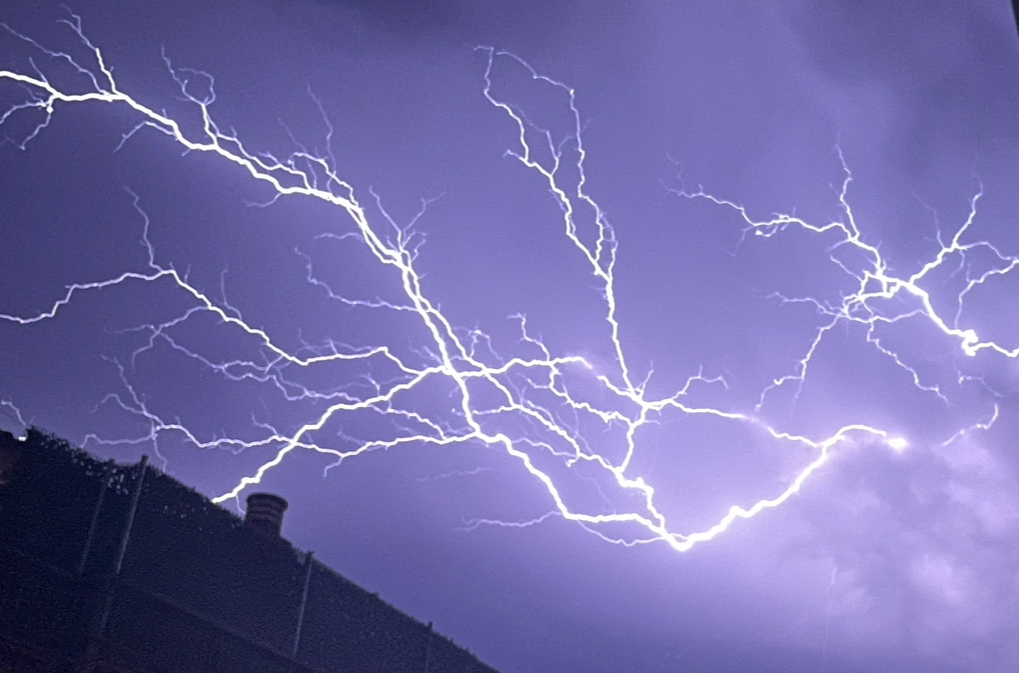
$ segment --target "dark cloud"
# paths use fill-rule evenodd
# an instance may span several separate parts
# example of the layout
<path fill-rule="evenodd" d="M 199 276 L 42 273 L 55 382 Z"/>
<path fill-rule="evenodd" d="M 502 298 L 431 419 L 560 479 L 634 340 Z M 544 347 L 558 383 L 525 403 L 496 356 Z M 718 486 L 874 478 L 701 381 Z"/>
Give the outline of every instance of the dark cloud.
<path fill-rule="evenodd" d="M 463 19 L 463 11 L 458 0 L 423 0 L 419 2 L 410 2 L 402 0 L 277 0 L 272 4 L 281 12 L 300 11 L 300 7 L 306 5 L 335 8 L 343 19 L 362 23 L 366 28 L 386 31 L 410 38 L 438 31 L 446 31 L 459 25 Z"/>
<path fill-rule="evenodd" d="M 505 27 L 513 27 L 512 42 L 523 40 L 537 45 L 555 38 L 577 13 L 579 6 L 574 0 L 555 2 L 542 2 L 538 0 L 498 0 L 480 3 L 467 0 L 428 0 L 420 2 L 400 0 L 273 0 L 271 7 L 286 21 L 295 21 L 337 46 L 368 39 L 396 38 L 403 45 L 442 42 L 445 46 L 495 42 L 510 36 Z"/>

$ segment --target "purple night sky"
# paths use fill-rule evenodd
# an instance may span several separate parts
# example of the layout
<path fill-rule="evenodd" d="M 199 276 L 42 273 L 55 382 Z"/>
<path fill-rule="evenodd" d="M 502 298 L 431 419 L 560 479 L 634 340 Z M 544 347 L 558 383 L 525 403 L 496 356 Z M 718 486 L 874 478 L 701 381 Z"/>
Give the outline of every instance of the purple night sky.
<path fill-rule="evenodd" d="M 122 463 L 141 457 L 211 497 L 225 495 L 296 440 L 298 445 L 258 485 L 291 501 L 283 534 L 330 566 L 461 644 L 504 673 L 1016 671 L 1019 662 L 1019 283 L 1019 93 L 1019 37 L 1008 0 L 685 2 L 393 0 L 180 0 L 171 3 L 83 0 L 72 5 L 123 93 L 203 141 L 201 106 L 215 77 L 211 118 L 255 157 L 274 156 L 319 178 L 310 188 L 349 199 L 347 186 L 326 179 L 319 157 L 353 189 L 366 230 L 342 206 L 308 195 L 280 195 L 226 157 L 185 147 L 157 129 L 123 102 L 57 103 L 50 122 L 38 108 L 13 109 L 42 95 L 10 74 L 46 79 L 64 94 L 96 91 L 88 76 L 38 47 L 65 52 L 97 74 L 98 66 L 55 0 L 6 3 L 0 14 L 0 111 L 11 111 L 0 128 L 0 427 L 15 431 L 32 424 Z M 681 552 L 731 511 L 786 494 L 813 463 L 819 465 L 788 500 Z M 73 285 L 118 280 L 78 292 L 50 318 L 40 319 Z M 512 156 L 522 152 L 520 119 L 533 168 Z"/>

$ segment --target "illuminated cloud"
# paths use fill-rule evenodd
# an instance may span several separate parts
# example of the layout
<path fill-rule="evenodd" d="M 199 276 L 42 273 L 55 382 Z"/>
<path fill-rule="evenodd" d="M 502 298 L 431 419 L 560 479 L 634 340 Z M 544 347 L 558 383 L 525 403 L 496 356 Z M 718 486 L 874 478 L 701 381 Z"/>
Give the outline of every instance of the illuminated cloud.
<path fill-rule="evenodd" d="M 804 9 L 759 9 L 739 19 L 649 3 L 626 9 L 584 8 L 551 27 L 504 26 L 510 9 L 439 3 L 416 18 L 391 5 L 268 3 L 237 14 L 217 7 L 186 23 L 166 7 L 144 17 L 126 8 L 114 27 L 80 7 L 87 30 L 45 17 L 10 17 L 3 40 L 5 220 L 17 225 L 0 262 L 12 270 L 1 307 L 6 424 L 40 423 L 111 457 L 152 451 L 164 467 L 225 502 L 252 482 L 286 491 L 307 545 L 328 546 L 379 582 L 415 587 L 411 567 L 451 582 L 463 567 L 455 605 L 486 595 L 496 608 L 483 629 L 537 643 L 546 670 L 620 670 L 637 665 L 619 649 L 639 631 L 685 634 L 681 646 L 651 636 L 638 669 L 726 658 L 712 642 L 788 671 L 858 661 L 861 642 L 890 661 L 932 658 L 976 670 L 1008 670 L 1007 623 L 1016 602 L 1012 549 L 1015 483 L 1002 438 L 1013 432 L 1017 239 L 1006 226 L 1014 131 L 998 108 L 985 118 L 957 103 L 965 95 L 1014 110 L 1016 99 L 979 66 L 991 57 L 970 44 L 975 35 L 1005 54 L 1002 12 L 946 9 L 927 12 L 913 36 L 941 34 L 954 49 L 885 45 L 880 31 L 913 23 L 900 9 L 820 16 Z M 552 601 L 563 622 L 587 623 L 584 633 L 518 617 Z M 508 645 L 488 645 L 493 663 L 536 671 Z M 567 637 L 586 644 L 584 657 L 555 659 L 552 643 Z M 890 54 L 917 71 L 908 78 L 883 66 Z M 961 80 L 953 98 L 937 92 L 948 76 Z M 121 24 L 137 27 L 138 43 L 124 39 Z"/>

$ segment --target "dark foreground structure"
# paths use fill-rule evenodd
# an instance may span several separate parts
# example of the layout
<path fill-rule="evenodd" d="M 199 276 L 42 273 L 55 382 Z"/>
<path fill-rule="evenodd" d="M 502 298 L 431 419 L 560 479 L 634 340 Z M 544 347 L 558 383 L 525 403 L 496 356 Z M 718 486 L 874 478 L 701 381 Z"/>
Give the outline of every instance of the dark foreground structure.
<path fill-rule="evenodd" d="M 246 522 L 143 462 L 129 466 L 103 463 L 55 438 L 31 429 L 22 441 L 0 430 L 0 673 L 497 673 L 465 650 L 314 560 L 278 535 L 285 501 L 272 495 L 251 498 Z"/>

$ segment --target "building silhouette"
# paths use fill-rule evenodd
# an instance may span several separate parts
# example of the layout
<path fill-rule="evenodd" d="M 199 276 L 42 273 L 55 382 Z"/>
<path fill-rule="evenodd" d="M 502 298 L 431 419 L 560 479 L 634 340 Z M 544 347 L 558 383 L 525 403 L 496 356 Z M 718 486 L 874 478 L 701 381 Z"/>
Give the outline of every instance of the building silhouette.
<path fill-rule="evenodd" d="M 0 430 L 0 673 L 497 673 L 466 650 L 318 562 L 279 536 L 285 500 L 267 493 L 250 496 L 246 522 L 145 463 L 125 466 L 102 462 L 56 438 L 31 429 L 22 441 Z"/>

